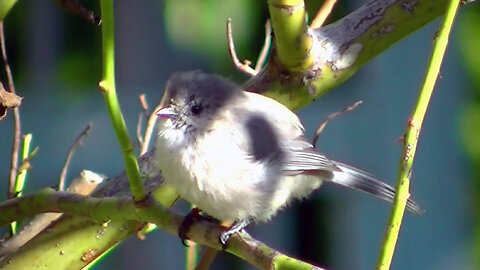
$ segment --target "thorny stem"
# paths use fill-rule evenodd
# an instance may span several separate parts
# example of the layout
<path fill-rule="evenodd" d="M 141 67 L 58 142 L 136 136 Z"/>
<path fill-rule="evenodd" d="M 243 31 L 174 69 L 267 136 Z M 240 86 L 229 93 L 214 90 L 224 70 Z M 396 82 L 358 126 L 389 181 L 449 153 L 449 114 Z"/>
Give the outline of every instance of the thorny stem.
<path fill-rule="evenodd" d="M 116 93 L 115 84 L 114 34 L 114 25 L 113 0 L 101 0 L 102 24 L 102 43 L 103 65 L 103 74 L 102 79 L 99 85 L 102 91 L 109 114 L 119 143 L 121 147 L 124 159 L 126 171 L 131 191 L 135 201 L 140 201 L 146 198 L 146 193 L 141 180 L 139 168 L 134 151 L 133 143 L 130 139 L 120 107 Z"/>
<path fill-rule="evenodd" d="M 404 147 L 399 166 L 399 174 L 397 182 L 397 192 L 394 199 L 394 202 L 390 218 L 384 238 L 382 248 L 378 260 L 377 269 L 382 270 L 386 270 L 390 268 L 391 263 L 399 233 L 404 212 L 407 200 L 410 196 L 409 191 L 409 187 L 415 153 L 424 117 L 431 98 L 436 80 L 438 76 L 442 61 L 447 47 L 449 34 L 454 20 L 455 15 L 460 3 L 460 0 L 451 0 L 448 5 L 445 17 L 438 34 L 438 38 L 434 42 L 434 47 L 424 83 L 420 92 L 416 106 L 414 109 L 411 119 L 408 124 L 405 138 Z"/>

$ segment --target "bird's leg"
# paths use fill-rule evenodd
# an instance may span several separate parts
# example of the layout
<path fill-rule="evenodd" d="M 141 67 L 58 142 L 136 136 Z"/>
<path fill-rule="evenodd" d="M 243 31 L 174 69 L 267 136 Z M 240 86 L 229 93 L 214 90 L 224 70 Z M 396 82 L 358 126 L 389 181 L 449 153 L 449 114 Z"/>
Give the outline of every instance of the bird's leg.
<path fill-rule="evenodd" d="M 218 223 L 218 221 L 213 218 L 209 216 L 204 216 L 200 214 L 201 210 L 195 207 L 190 210 L 190 211 L 185 217 L 182 222 L 178 230 L 178 235 L 182 242 L 183 246 L 188 246 L 186 242 L 188 238 L 186 235 L 189 230 L 189 229 L 193 223 L 197 220 L 205 220 L 211 222 Z"/>
<path fill-rule="evenodd" d="M 251 220 L 247 219 L 239 221 L 236 222 L 226 230 L 222 232 L 220 236 L 219 241 L 222 246 L 222 248 L 224 251 L 227 247 L 227 243 L 229 239 L 232 235 L 241 231 L 251 223 Z"/>

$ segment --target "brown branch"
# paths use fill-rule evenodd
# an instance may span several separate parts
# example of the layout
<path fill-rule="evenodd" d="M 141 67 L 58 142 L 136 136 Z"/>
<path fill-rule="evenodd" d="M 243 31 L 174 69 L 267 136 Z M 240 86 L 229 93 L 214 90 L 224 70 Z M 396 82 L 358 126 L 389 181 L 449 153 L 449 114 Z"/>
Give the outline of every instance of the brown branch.
<path fill-rule="evenodd" d="M 143 111 L 143 112 L 147 118 L 150 116 L 150 113 L 148 109 L 149 108 L 148 103 L 147 103 L 145 94 L 140 94 L 139 97 L 140 103 L 142 107 Z"/>
<path fill-rule="evenodd" d="M 62 7 L 67 10 L 84 18 L 88 22 L 96 25 L 100 25 L 101 23 L 101 18 L 98 16 L 92 11 L 87 9 L 77 0 L 56 0 L 57 3 Z"/>
<path fill-rule="evenodd" d="M 332 9 L 336 2 L 336 0 L 326 0 L 323 4 L 322 6 L 317 13 L 315 17 L 312 21 L 310 25 L 311 28 L 318 28 L 322 26 L 327 18 L 331 13 Z"/>
<path fill-rule="evenodd" d="M 9 183 L 7 193 L 7 198 L 11 198 L 15 197 L 15 183 L 18 172 L 18 161 L 20 148 L 21 130 L 21 125 L 19 107 L 13 108 L 14 120 L 14 136 L 12 145 L 11 158 L 11 162 L 9 179 Z M 16 93 L 15 88 L 13 77 L 9 63 L 7 54 L 6 49 L 4 29 L 2 20 L 0 23 L 0 39 L 2 55 L 7 76 L 8 80 L 8 87 L 10 92 L 14 94 Z"/>
<path fill-rule="evenodd" d="M 261 69 L 262 68 L 264 63 L 267 58 L 268 52 L 271 46 L 272 30 L 270 20 L 267 20 L 266 24 L 265 25 L 265 38 L 264 43 L 256 63 L 255 70 L 258 73 Z"/>
<path fill-rule="evenodd" d="M 340 111 L 329 114 L 325 119 L 317 128 L 314 134 L 314 137 L 312 141 L 312 144 L 315 148 L 318 139 L 324 129 L 330 120 L 334 119 L 336 117 L 353 110 L 358 106 L 364 102 L 360 100 Z"/>
<path fill-rule="evenodd" d="M 142 137 L 141 127 L 143 120 L 143 116 L 144 114 L 146 118 L 149 118 L 150 114 L 149 110 L 148 109 L 148 103 L 147 103 L 145 94 L 141 94 L 139 95 L 139 99 L 143 112 L 144 113 L 139 114 L 139 118 L 138 118 L 136 134 L 137 140 L 139 144 L 141 155 L 147 151 L 148 147 L 146 148 L 144 147 L 144 143 L 145 141 L 143 135 Z"/>
<path fill-rule="evenodd" d="M 85 129 L 80 133 L 72 145 L 69 151 L 64 165 L 61 172 L 59 180 L 58 188 L 59 192 L 64 190 L 65 181 L 68 168 L 74 153 L 77 147 L 82 144 L 83 139 L 89 134 L 92 125 L 90 122 Z"/>
<path fill-rule="evenodd" d="M 141 132 L 141 128 L 143 120 L 143 113 L 140 113 L 138 118 L 136 132 L 136 138 L 139 145 L 140 149 L 143 149 L 143 145 L 144 143 L 143 138 Z"/>
<path fill-rule="evenodd" d="M 234 64 L 237 69 L 251 76 L 255 76 L 258 72 L 250 66 L 250 61 L 246 60 L 242 63 L 241 63 L 236 54 L 233 39 L 231 25 L 231 18 L 229 18 L 228 17 L 226 26 L 227 30 L 227 38 L 229 53 Z"/>

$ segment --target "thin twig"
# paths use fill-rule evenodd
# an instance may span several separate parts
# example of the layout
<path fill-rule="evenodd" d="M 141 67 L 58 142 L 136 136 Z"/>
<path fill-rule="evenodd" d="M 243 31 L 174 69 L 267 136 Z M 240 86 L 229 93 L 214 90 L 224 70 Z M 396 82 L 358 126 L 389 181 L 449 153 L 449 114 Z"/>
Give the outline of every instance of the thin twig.
<path fill-rule="evenodd" d="M 241 71 L 251 76 L 255 76 L 258 72 L 250 66 L 250 61 L 246 60 L 242 63 L 241 63 L 236 54 L 233 39 L 231 25 L 231 18 L 229 18 L 228 17 L 226 26 L 227 30 L 227 38 L 229 53 L 236 68 Z"/>
<path fill-rule="evenodd" d="M 151 136 L 153 132 L 157 118 L 159 118 L 154 113 L 162 107 L 162 102 L 159 103 L 149 116 L 147 124 L 143 141 L 143 144 L 140 151 L 140 155 L 141 155 L 145 154 L 148 150 L 149 145 L 151 138 Z"/>
<path fill-rule="evenodd" d="M 258 73 L 261 69 L 262 68 L 264 63 L 267 58 L 268 52 L 271 46 L 271 37 L 272 30 L 270 20 L 267 20 L 266 24 L 265 25 L 265 41 L 256 63 L 255 70 Z"/>
<path fill-rule="evenodd" d="M 101 23 L 101 18 L 98 16 L 92 11 L 87 9 L 77 0 L 56 0 L 56 1 L 59 5 L 67 10 L 84 18 L 88 22 L 96 25 L 100 25 Z"/>
<path fill-rule="evenodd" d="M 150 116 L 150 113 L 148 109 L 149 108 L 148 104 L 146 100 L 146 95 L 144 94 L 140 94 L 139 97 L 140 103 L 142 107 L 143 111 L 143 112 L 147 118 Z"/>
<path fill-rule="evenodd" d="M 140 149 L 143 149 L 143 142 L 144 144 L 143 138 L 141 132 L 141 128 L 143 120 L 143 113 L 140 113 L 138 119 L 136 131 L 136 135 L 137 141 L 139 145 Z"/>
<path fill-rule="evenodd" d="M 331 13 L 332 9 L 336 2 L 336 0 L 326 0 L 323 4 L 322 6 L 317 13 L 315 17 L 312 21 L 310 25 L 311 28 L 318 28 L 322 26 L 327 18 Z"/>
<path fill-rule="evenodd" d="M 315 148 L 318 139 L 324 129 L 328 123 L 330 121 L 336 117 L 345 113 L 349 112 L 353 110 L 358 106 L 364 102 L 360 100 L 345 108 L 340 111 L 332 113 L 326 117 L 322 123 L 318 126 L 314 134 L 314 137 L 312 141 L 312 144 Z"/>
<path fill-rule="evenodd" d="M 137 140 L 142 153 L 146 152 L 147 151 L 143 151 L 144 147 L 144 140 L 142 135 L 141 128 L 143 120 L 143 114 L 148 119 L 150 115 L 150 113 L 148 110 L 148 103 L 147 103 L 145 94 L 141 94 L 139 95 L 139 99 L 142 109 L 143 109 L 143 113 L 139 114 L 139 118 L 138 118 L 136 134 Z"/>
<path fill-rule="evenodd" d="M 11 198 L 15 197 L 15 191 L 14 193 L 15 185 L 15 180 L 17 176 L 18 170 L 18 162 L 19 150 L 21 135 L 21 125 L 19 107 L 13 108 L 14 120 L 14 136 L 12 145 L 11 158 L 11 162 L 9 180 L 9 184 L 7 193 L 7 197 Z M 0 39 L 2 55 L 7 76 L 8 80 L 8 87 L 10 92 L 16 94 L 14 82 L 11 70 L 8 60 L 6 49 L 3 22 L 3 20 L 0 24 Z"/>
<path fill-rule="evenodd" d="M 82 144 L 83 139 L 89 134 L 92 125 L 90 122 L 85 129 L 80 133 L 72 145 L 69 151 L 64 165 L 61 172 L 58 187 L 59 192 L 64 190 L 66 176 L 68 168 L 74 153 L 77 147 Z"/>

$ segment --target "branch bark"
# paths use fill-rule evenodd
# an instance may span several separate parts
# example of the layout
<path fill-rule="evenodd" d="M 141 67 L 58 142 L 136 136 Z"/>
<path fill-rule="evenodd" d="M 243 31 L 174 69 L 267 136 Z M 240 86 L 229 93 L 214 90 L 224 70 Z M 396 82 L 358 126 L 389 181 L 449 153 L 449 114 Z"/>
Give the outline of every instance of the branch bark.
<path fill-rule="evenodd" d="M 0 226 L 15 220 L 47 212 L 55 212 L 73 215 L 77 225 L 82 224 L 81 228 L 74 227 L 83 231 L 87 228 L 97 228 L 97 238 L 111 235 L 118 230 L 118 224 L 125 223 L 140 224 L 153 223 L 175 236 L 184 217 L 166 209 L 158 200 L 161 196 L 154 193 L 139 205 L 131 197 L 111 197 L 95 198 L 68 192 L 59 192 L 49 188 L 18 198 L 11 199 L 0 204 L 0 212 L 4 213 L 0 218 Z M 0 263 L 0 269 L 29 269 L 33 267 L 50 268 L 54 265 L 56 269 L 73 268 L 70 261 L 77 256 L 75 268 L 82 262 L 86 265 L 102 254 L 100 250 L 90 248 L 86 250 L 78 249 L 78 244 L 73 246 L 57 232 L 44 232 L 37 237 L 39 243 L 56 242 L 48 249 L 53 251 L 56 256 L 51 256 L 30 243 L 14 254 L 3 259 Z M 307 267 L 311 269 L 322 269 L 287 256 L 254 239 L 248 233 L 244 232 L 230 238 L 227 251 L 262 269 L 284 269 L 290 267 Z M 195 242 L 218 250 L 222 248 L 218 240 L 222 231 L 221 227 L 215 224 L 204 221 L 195 223 L 186 235 Z M 38 258 L 40 254 L 50 260 L 39 263 Z M 81 216 L 88 217 L 89 221 L 84 219 L 80 221 Z M 52 258 L 56 258 L 53 263 Z"/>
<path fill-rule="evenodd" d="M 276 16 L 272 13 L 272 26 L 275 34 L 275 44 L 267 65 L 262 71 L 243 85 L 244 89 L 264 94 L 284 104 L 291 109 L 295 110 L 301 108 L 345 81 L 355 73 L 357 69 L 382 52 L 403 38 L 444 13 L 448 0 L 433 1 L 427 0 L 410 1 L 394 0 L 371 1 L 361 7 L 335 23 L 316 29 L 310 29 L 296 14 L 305 14 L 301 10 L 304 6 L 299 3 L 289 6 L 279 4 L 279 2 L 300 2 L 298 1 L 270 1 L 269 3 L 271 13 L 273 5 L 277 7 L 281 16 Z M 280 29 L 286 25 L 296 25 L 288 34 L 283 35 Z M 311 38 L 311 46 L 308 45 Z"/>

